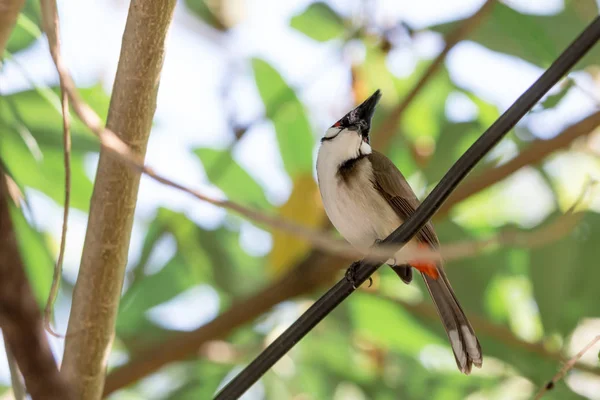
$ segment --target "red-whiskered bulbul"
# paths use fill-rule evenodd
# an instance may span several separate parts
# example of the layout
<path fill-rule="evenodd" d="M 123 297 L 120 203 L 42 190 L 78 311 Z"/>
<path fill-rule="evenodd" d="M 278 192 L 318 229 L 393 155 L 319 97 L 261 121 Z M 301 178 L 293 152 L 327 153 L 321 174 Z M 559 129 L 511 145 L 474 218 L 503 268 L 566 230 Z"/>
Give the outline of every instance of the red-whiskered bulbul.
<path fill-rule="evenodd" d="M 369 138 L 371 120 L 381 95 L 378 89 L 374 94 L 328 129 L 322 139 L 317 160 L 317 175 L 322 200 L 328 217 L 344 238 L 360 251 L 367 254 L 370 248 L 389 235 L 412 214 L 419 205 L 419 201 L 403 175 L 387 157 L 371 148 Z M 412 276 L 411 267 L 420 271 L 422 275 L 449 338 L 458 367 L 462 373 L 469 374 L 473 365 L 481 367 L 482 357 L 480 344 L 451 287 L 441 262 L 412 262 L 408 265 L 396 265 L 394 258 L 386 261 L 405 283 L 410 283 Z M 429 221 L 408 245 L 427 246 L 435 249 L 440 246 L 432 225 Z"/>

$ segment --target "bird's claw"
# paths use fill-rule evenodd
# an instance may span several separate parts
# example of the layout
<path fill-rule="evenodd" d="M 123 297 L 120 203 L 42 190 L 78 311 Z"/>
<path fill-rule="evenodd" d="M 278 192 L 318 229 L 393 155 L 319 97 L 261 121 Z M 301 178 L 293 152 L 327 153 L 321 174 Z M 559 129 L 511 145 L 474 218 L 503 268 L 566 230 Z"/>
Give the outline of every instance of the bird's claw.
<path fill-rule="evenodd" d="M 356 271 L 359 265 L 360 265 L 360 261 L 356 261 L 351 264 L 351 265 L 347 270 L 345 274 L 346 279 L 351 283 L 354 290 L 358 289 L 357 288 L 356 283 Z M 369 282 L 368 288 L 372 286 L 373 281 L 371 277 L 368 278 Z"/>

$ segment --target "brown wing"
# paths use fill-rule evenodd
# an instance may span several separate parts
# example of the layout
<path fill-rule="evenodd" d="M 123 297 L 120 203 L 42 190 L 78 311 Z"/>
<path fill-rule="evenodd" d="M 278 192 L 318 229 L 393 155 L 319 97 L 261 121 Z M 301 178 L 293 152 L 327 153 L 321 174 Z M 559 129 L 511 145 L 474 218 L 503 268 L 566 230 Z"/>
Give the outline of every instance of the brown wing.
<path fill-rule="evenodd" d="M 377 151 L 373 151 L 368 157 L 372 165 L 374 177 L 374 186 L 383 196 L 401 219 L 405 220 L 412 215 L 420 203 L 410 186 L 402 174 L 394 164 L 386 157 Z M 429 221 L 417 235 L 417 240 L 427 243 L 433 247 L 438 247 L 439 242 L 432 225 Z"/>
<path fill-rule="evenodd" d="M 439 273 L 440 277 L 436 279 L 422 273 L 424 279 L 449 338 L 459 369 L 466 374 L 470 373 L 473 364 L 480 368 L 482 364 L 481 347 L 469 322 L 457 299 L 440 262 L 436 267 Z M 374 186 L 383 196 L 401 219 L 406 220 L 416 209 L 420 205 L 418 200 L 402 174 L 388 158 L 374 150 L 368 157 L 372 165 L 374 177 Z M 433 247 L 438 247 L 439 243 L 431 223 L 427 223 L 417 235 L 417 240 L 428 244 Z"/>

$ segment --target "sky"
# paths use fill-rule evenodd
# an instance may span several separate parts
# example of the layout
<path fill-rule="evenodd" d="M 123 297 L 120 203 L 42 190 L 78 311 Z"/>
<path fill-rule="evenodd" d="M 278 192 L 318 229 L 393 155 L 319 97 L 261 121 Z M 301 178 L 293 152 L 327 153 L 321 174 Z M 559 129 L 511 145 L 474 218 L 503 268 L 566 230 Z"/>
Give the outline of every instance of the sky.
<path fill-rule="evenodd" d="M 190 150 L 196 147 L 225 147 L 233 140 L 223 108 L 228 107 L 238 120 L 248 122 L 261 118 L 263 107 L 253 81 L 249 57 L 262 57 L 280 71 L 288 83 L 300 88 L 299 95 L 309 112 L 315 132 L 321 132 L 352 106 L 346 59 L 361 56 L 360 49 L 351 49 L 340 58 L 333 43 L 318 43 L 289 28 L 289 18 L 311 2 L 304 0 L 229 0 L 244 17 L 242 22 L 226 35 L 210 33 L 179 1 L 166 44 L 167 51 L 160 86 L 154 127 L 150 139 L 146 160 L 151 167 L 170 178 L 214 196 L 223 196 L 219 190 L 208 183 L 200 163 Z M 79 87 L 99 82 L 110 92 L 117 65 L 128 2 L 119 0 L 59 0 L 63 55 Z M 468 40 L 456 46 L 448 55 L 447 67 L 455 83 L 474 92 L 504 110 L 543 72 L 540 68 L 515 58 L 491 52 Z M 291 192 L 291 181 L 284 171 L 271 123 L 264 121 L 253 126 L 236 147 L 234 157 L 265 189 L 268 199 L 275 204 L 283 204 Z M 224 219 L 225 211 L 158 184 L 143 176 L 141 183 L 128 264 L 133 265 L 139 255 L 146 225 L 151 221 L 157 207 L 162 206 L 183 212 L 200 225 L 209 228 L 218 226 Z M 465 17 L 480 8 L 482 0 L 374 1 L 375 18 L 383 25 L 392 25 L 400 16 L 415 28 Z M 150 318 L 170 328 L 192 330 L 215 317 L 219 307 L 218 299 L 210 287 L 200 286 L 149 312 Z M 8 62 L 0 73 L 0 86 L 5 94 L 29 88 L 31 84 L 24 76 L 22 68 L 39 84 L 56 86 L 57 76 L 43 38 L 15 57 L 21 66 Z M 507 190 L 517 196 L 517 201 L 530 207 L 520 207 L 514 218 L 525 225 L 535 225 L 555 208 L 551 194 L 540 189 L 540 177 L 535 173 L 524 171 L 511 179 Z M 527 118 L 527 124 L 535 135 L 546 139 L 597 108 L 597 104 L 582 92 L 572 90 L 554 113 L 541 112 Z M 441 49 L 444 41 L 436 34 L 421 34 L 412 46 L 392 53 L 389 59 L 390 69 L 399 75 L 409 74 L 420 58 L 433 58 Z M 64 273 L 67 280 L 75 282 L 85 235 L 86 214 L 71 209 Z M 63 210 L 42 194 L 31 190 L 28 194 L 40 229 L 52 233 L 58 242 Z M 269 253 L 271 236 L 247 222 L 242 227 L 241 243 L 249 253 L 259 255 Z M 552 14 L 562 10 L 563 0 L 511 0 L 505 2 L 521 11 L 534 14 Z M 472 105 L 459 96 L 452 96 L 447 105 L 447 113 L 458 120 L 473 112 Z M 339 12 L 359 18 L 360 0 L 334 0 L 330 2 Z M 60 298 L 57 308 L 57 330 L 65 333 L 68 314 L 68 299 Z M 9 381 L 4 355 L 0 353 L 0 384 Z M 90 177 L 94 176 L 97 156 L 90 156 L 85 166 Z M 175 251 L 168 238 L 161 246 L 162 258 Z M 189 309 L 197 310 L 200 301 L 206 313 L 189 320 Z M 62 342 L 51 338 L 57 357 L 62 353 Z M 559 174 L 568 163 L 559 161 L 550 171 Z M 586 76 L 575 74 L 576 79 L 587 85 Z M 260 398 L 261 387 L 256 386 L 258 392 L 247 398 Z M 229 101 L 225 102 L 222 95 L 225 90 Z M 598 173 L 590 166 L 591 173 Z"/>

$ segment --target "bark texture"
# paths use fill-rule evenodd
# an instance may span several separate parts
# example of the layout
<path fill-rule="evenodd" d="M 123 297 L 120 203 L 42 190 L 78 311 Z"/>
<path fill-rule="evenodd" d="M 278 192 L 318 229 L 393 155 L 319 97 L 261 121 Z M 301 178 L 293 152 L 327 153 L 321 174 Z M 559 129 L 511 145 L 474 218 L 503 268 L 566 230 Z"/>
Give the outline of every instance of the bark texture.
<path fill-rule="evenodd" d="M 33 400 L 42 399 L 55 400 L 72 398 L 59 372 L 44 331 L 42 322 L 41 313 L 26 275 L 24 265 L 20 255 L 16 236 L 10 214 L 10 197 L 4 171 L 0 167 L 0 326 L 7 346 L 11 351 L 24 378 L 26 387 Z"/>
<path fill-rule="evenodd" d="M 0 0 L 0 61 L 8 42 L 10 35 L 16 23 L 18 15 L 26 0 Z"/>
<path fill-rule="evenodd" d="M 107 359 L 114 336 L 114 329 L 122 287 L 140 178 L 140 173 L 131 169 L 103 149 L 100 153 L 81 265 L 73 296 L 73 302 L 67 334 L 62 372 L 72 386 L 78 399 L 98 399 L 102 396 Z M 173 15 L 175 0 L 132 0 L 130 7 L 122 43 L 121 53 L 109 109 L 107 127 L 118 134 L 123 141 L 129 145 L 137 157 L 144 158 L 155 109 L 160 73 L 163 66 L 165 37 Z"/>

